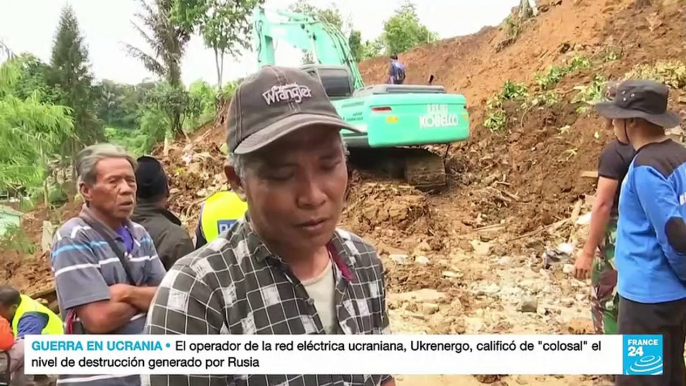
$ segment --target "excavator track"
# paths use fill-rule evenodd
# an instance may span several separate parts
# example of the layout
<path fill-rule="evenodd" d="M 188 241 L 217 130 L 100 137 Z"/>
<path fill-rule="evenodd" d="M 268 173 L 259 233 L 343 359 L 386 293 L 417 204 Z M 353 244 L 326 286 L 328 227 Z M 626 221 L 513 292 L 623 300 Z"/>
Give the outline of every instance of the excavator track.
<path fill-rule="evenodd" d="M 380 177 L 403 179 L 410 185 L 421 191 L 432 191 L 439 190 L 445 187 L 447 183 L 447 177 L 443 157 L 422 148 L 350 148 L 349 164 L 353 168 L 371 173 Z"/>

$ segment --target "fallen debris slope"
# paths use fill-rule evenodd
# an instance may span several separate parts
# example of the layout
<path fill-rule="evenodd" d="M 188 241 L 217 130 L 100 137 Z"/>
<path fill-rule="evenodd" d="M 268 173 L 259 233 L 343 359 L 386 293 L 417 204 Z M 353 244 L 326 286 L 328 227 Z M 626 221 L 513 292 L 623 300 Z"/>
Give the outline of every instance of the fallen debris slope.
<path fill-rule="evenodd" d="M 417 48 L 400 56 L 408 69 L 408 84 L 423 83 L 431 74 L 451 92 L 465 94 L 470 112 L 472 133 L 469 142 L 455 145 L 451 165 L 459 183 L 454 196 L 455 205 L 461 208 L 459 215 L 464 225 L 473 228 L 508 221 L 508 231 L 524 234 L 568 217 L 575 202 L 593 191 L 594 179 L 580 177 L 581 172 L 594 169 L 601 147 L 614 136 L 588 108 L 588 103 L 596 97 L 605 80 L 622 78 L 637 65 L 655 66 L 655 61 L 675 59 L 683 63 L 686 55 L 685 9 L 674 0 L 656 1 L 649 8 L 637 9 L 633 0 L 555 1 L 541 4 L 541 15 L 513 27 L 512 17 L 499 28 L 485 28 L 474 35 L 450 39 Z M 387 58 L 377 58 L 360 64 L 361 71 L 367 83 L 383 82 L 388 66 Z M 684 91 L 676 88 L 673 93 L 674 108 L 678 107 L 677 101 Z M 495 109 L 490 103 L 498 93 L 504 95 Z M 683 76 L 678 68 L 667 75 L 672 78 Z M 516 87 L 521 87 L 521 94 L 517 95 Z"/>

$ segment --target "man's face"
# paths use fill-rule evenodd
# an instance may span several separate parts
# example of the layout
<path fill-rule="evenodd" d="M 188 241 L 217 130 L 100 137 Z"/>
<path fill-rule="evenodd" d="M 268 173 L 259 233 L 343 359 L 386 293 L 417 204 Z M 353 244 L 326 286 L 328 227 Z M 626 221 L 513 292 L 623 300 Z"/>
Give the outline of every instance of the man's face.
<path fill-rule="evenodd" d="M 629 143 L 629 140 L 626 135 L 628 130 L 628 125 L 626 128 L 627 130 L 625 131 L 625 126 L 626 120 L 622 119 L 614 119 L 613 118 L 612 123 L 614 129 L 614 133 L 617 139 L 621 142 L 627 144 Z"/>
<path fill-rule="evenodd" d="M 264 239 L 294 250 L 311 251 L 323 246 L 331 239 L 343 208 L 348 177 L 344 151 L 342 147 L 339 130 L 322 127 L 312 127 L 298 130 L 250 156 L 254 163 L 249 162 L 241 187 L 235 190 L 243 193 L 247 199 L 251 221 L 256 229 Z M 230 166 L 226 172 L 231 180 Z M 235 180 L 232 186 L 237 187 Z"/>
<path fill-rule="evenodd" d="M 8 306 L 6 305 L 0 305 L 0 317 L 2 317 L 11 322 L 15 314 L 17 307 L 17 305 L 12 305 Z"/>
<path fill-rule="evenodd" d="M 80 191 L 85 200 L 89 203 L 92 208 L 117 220 L 123 220 L 129 217 L 132 213 L 135 203 L 136 184 L 134 171 L 131 165 L 126 159 L 120 158 L 101 159 L 96 165 L 97 174 L 95 183 L 90 187 L 83 183 L 80 186 Z"/>

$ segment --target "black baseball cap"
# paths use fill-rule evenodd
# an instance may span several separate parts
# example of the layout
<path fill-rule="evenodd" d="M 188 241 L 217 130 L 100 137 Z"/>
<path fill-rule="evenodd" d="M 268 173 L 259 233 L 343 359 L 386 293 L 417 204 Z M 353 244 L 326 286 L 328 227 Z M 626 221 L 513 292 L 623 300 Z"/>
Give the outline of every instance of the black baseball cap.
<path fill-rule="evenodd" d="M 661 127 L 666 128 L 671 128 L 680 124 L 680 119 L 678 115 L 667 110 L 668 106 L 668 101 L 669 89 L 665 84 L 650 80 L 628 80 L 621 83 L 617 88 L 615 98 L 611 101 L 603 102 L 596 104 L 596 109 L 601 116 L 611 119 L 622 119 L 641 118 Z"/>
<path fill-rule="evenodd" d="M 315 126 L 345 129 L 358 133 L 362 132 L 341 119 L 327 95 L 319 79 L 300 69 L 276 66 L 265 66 L 241 83 L 230 102 L 229 111 L 227 144 L 229 152 L 237 154 L 246 154 L 256 151 L 293 132 L 302 128 Z"/>

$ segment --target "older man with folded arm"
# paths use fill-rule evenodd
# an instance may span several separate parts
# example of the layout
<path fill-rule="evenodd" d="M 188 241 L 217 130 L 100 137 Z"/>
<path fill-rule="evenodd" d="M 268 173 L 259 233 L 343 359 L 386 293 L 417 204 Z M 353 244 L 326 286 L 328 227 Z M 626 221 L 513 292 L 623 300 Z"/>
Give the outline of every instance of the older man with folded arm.
<path fill-rule="evenodd" d="M 143 331 L 146 314 L 158 286 L 165 274 L 165 269 L 158 257 L 151 237 L 143 227 L 129 220 L 135 205 L 136 180 L 134 173 L 137 162 L 121 148 L 110 144 L 98 144 L 85 149 L 77 155 L 77 170 L 79 181 L 79 189 L 85 203 L 79 215 L 67 221 L 56 233 L 51 253 L 51 262 L 54 273 L 59 307 L 66 325 L 66 332 L 72 334 L 139 334 Z M 59 385 L 100 386 L 140 386 L 140 375 L 60 375 Z"/>

